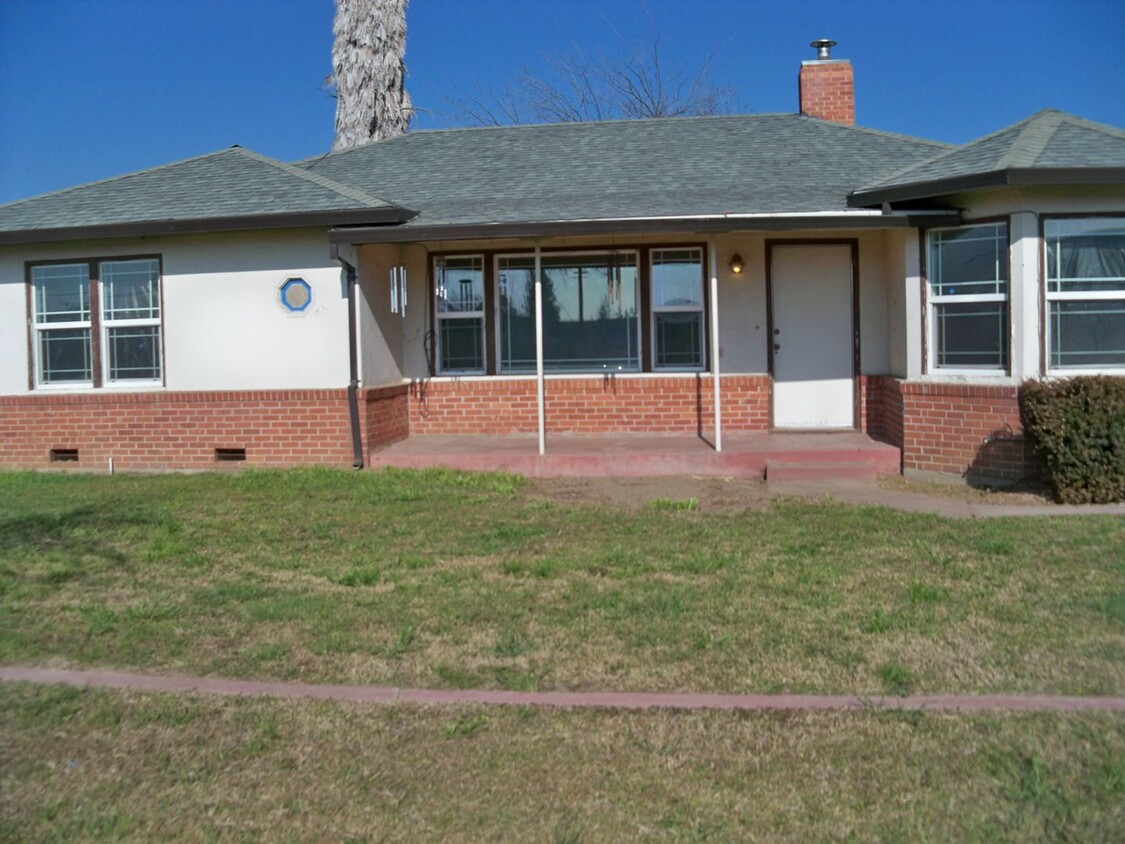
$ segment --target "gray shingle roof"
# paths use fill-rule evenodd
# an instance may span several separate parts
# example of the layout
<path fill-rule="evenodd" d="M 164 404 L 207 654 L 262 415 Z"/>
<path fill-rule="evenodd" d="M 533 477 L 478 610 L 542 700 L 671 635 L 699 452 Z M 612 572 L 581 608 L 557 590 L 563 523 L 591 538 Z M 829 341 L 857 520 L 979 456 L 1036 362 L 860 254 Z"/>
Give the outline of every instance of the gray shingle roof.
<path fill-rule="evenodd" d="M 395 206 L 354 187 L 337 183 L 322 175 L 236 147 L 0 206 L 0 237 L 7 233 L 25 232 L 24 240 L 54 231 L 95 230 L 140 224 L 169 224 L 264 217 L 273 218 L 321 212 L 379 212 L 373 218 L 395 211 Z"/>
<path fill-rule="evenodd" d="M 753 213 L 847 212 L 847 192 L 862 184 L 948 149 L 947 145 L 787 114 L 685 118 L 421 131 L 300 162 L 299 166 L 385 197 L 420 212 L 407 226 L 420 226 Z"/>
<path fill-rule="evenodd" d="M 1019 171 L 1025 179 L 1034 179 L 1034 170 L 1044 174 L 1051 170 L 1106 170 L 1125 169 L 1125 132 L 1114 127 L 1085 120 L 1061 111 L 1047 109 L 1013 125 L 868 184 L 853 194 L 853 204 L 862 204 L 923 198 L 974 186 L 974 182 L 997 184 L 1010 183 L 1009 175 Z M 1081 176 L 1074 172 L 1075 180 Z"/>
<path fill-rule="evenodd" d="M 1120 172 L 1125 182 L 1125 132 L 1048 110 L 961 148 L 787 113 L 422 131 L 287 165 L 238 147 L 0 206 L 0 242 L 297 225 L 333 226 L 399 224 L 404 231 L 498 224 L 541 224 L 752 214 L 848 213 L 849 208 L 891 200 L 940 196 L 937 188 L 991 185 L 1013 173 L 1063 173 Z"/>

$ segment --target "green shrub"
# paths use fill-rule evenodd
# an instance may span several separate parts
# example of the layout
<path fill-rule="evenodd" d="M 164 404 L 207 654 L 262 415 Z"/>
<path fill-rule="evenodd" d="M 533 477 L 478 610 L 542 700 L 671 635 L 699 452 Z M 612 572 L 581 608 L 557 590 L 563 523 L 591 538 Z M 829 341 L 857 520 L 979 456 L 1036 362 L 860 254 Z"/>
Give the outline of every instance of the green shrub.
<path fill-rule="evenodd" d="M 1028 381 L 1022 385 L 1019 393 L 1020 415 L 1026 436 L 1038 452 L 1057 499 L 1065 503 L 1104 503 L 1125 500 L 1125 377 L 1082 376 L 1054 381 Z"/>

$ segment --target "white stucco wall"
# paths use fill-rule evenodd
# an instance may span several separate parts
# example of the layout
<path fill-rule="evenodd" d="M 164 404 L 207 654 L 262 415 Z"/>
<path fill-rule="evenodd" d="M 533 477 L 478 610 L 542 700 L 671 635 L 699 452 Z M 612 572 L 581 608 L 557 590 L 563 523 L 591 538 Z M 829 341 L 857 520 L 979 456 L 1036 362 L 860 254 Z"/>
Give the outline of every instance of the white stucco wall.
<path fill-rule="evenodd" d="M 323 229 L 37 244 L 0 248 L 0 394 L 19 394 L 28 390 L 28 347 L 25 263 L 31 261 L 157 254 L 162 259 L 165 378 L 167 390 L 291 389 L 344 387 L 348 381 L 347 300 L 340 266 L 330 258 Z M 288 314 L 279 304 L 278 289 L 288 277 L 303 277 L 313 289 L 312 305 L 301 317 Z"/>
<path fill-rule="evenodd" d="M 27 294 L 23 257 L 12 247 L 0 247 L 0 396 L 27 392 L 29 367 L 28 355 Z"/>
<path fill-rule="evenodd" d="M 720 373 L 765 373 L 768 368 L 768 327 L 764 238 L 752 235 L 715 237 L 718 268 L 718 297 L 720 356 Z M 737 252 L 744 261 L 744 271 L 738 275 L 731 273 L 729 266 L 731 258 Z"/>
<path fill-rule="evenodd" d="M 360 375 L 363 386 L 378 386 L 400 382 L 403 376 L 404 322 L 401 305 L 398 313 L 391 313 L 390 273 L 391 267 L 406 266 L 408 284 L 414 286 L 415 269 L 409 263 L 410 248 L 394 245 L 371 245 L 358 248 L 359 268 L 359 333 L 361 358 Z M 411 296 L 408 290 L 406 310 L 407 315 L 423 307 L 424 298 Z"/>
<path fill-rule="evenodd" d="M 887 332 L 888 373 L 905 378 L 908 368 L 907 322 L 910 318 L 907 311 L 907 254 L 906 250 L 908 242 L 916 252 L 918 236 L 916 229 L 889 231 L 883 239 L 883 264 L 886 293 L 886 305 L 885 320 Z"/>

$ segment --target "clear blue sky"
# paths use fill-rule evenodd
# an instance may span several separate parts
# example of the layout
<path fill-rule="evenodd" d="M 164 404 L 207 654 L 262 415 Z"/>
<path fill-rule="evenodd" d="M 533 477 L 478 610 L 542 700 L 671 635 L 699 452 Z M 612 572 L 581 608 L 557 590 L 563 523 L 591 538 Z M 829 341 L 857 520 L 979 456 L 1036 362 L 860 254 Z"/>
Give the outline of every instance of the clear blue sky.
<path fill-rule="evenodd" d="M 408 16 L 407 86 L 419 110 L 415 129 L 444 126 L 457 85 L 500 86 L 520 68 L 542 66 L 542 55 L 578 47 L 611 53 L 620 36 L 635 38 L 649 31 L 646 9 L 661 33 L 667 57 L 691 65 L 716 50 L 712 80 L 735 90 L 739 111 L 796 112 L 796 74 L 801 60 L 813 57 L 808 41 L 825 36 L 840 42 L 833 56 L 852 60 L 856 72 L 857 120 L 861 125 L 953 142 L 966 142 L 1049 106 L 1118 126 L 1125 125 L 1125 2 L 1118 0 L 720 0 L 411 0 Z M 332 144 L 334 103 L 321 87 L 330 68 L 332 0 L 0 0 L 0 203 L 239 144 L 287 161 L 322 152 Z"/>

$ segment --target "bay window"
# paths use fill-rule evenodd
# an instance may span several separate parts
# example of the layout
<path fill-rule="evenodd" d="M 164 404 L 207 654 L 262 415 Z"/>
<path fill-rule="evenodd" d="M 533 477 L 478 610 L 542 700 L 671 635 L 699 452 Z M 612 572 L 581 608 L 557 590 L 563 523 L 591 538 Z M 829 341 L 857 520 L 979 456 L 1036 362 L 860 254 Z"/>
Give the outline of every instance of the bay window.
<path fill-rule="evenodd" d="M 930 362 L 933 369 L 1005 372 L 1009 360 L 1008 235 L 1006 222 L 951 228 L 929 232 L 928 267 Z"/>
<path fill-rule="evenodd" d="M 1049 218 L 1044 220 L 1047 314 L 1048 370 L 1096 370 L 1125 368 L 1125 218 Z"/>
<path fill-rule="evenodd" d="M 35 386 L 153 385 L 162 383 L 160 262 L 153 258 L 78 261 L 30 266 L 34 371 Z"/>

